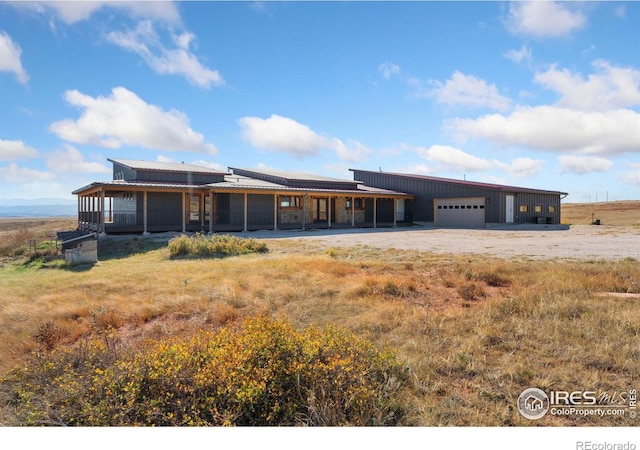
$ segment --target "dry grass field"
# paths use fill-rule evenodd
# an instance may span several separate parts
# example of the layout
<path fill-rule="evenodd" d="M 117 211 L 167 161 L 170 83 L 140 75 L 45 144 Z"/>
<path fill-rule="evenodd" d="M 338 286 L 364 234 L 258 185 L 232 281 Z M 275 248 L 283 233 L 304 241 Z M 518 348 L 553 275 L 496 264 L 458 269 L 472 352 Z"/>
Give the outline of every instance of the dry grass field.
<path fill-rule="evenodd" d="M 523 418 L 516 409 L 517 396 L 528 387 L 569 391 L 586 390 L 612 394 L 637 389 L 640 372 L 640 300 L 637 295 L 616 296 L 602 293 L 640 294 L 640 262 L 630 258 L 622 261 L 507 260 L 483 256 L 474 257 L 368 247 L 330 248 L 310 243 L 304 248 L 292 240 L 267 240 L 268 253 L 212 259 L 171 259 L 165 242 L 137 237 L 107 237 L 99 242 L 100 262 L 91 266 L 68 266 L 58 260 L 28 259 L 26 255 L 5 256 L 0 275 L 0 376 L 41 349 L 48 322 L 56 327 L 55 346 L 72 345 L 109 330 L 115 330 L 119 342 L 129 347 L 218 327 L 258 313 L 289 320 L 296 328 L 332 325 L 343 327 L 381 348 L 390 348 L 404 365 L 409 379 L 399 391 L 402 401 L 412 409 L 403 424 L 413 426 L 630 426 L 638 424 L 630 417 L 564 416 L 548 415 L 536 422 Z M 595 217 L 624 226 L 638 226 L 638 209 L 624 205 Z M 592 205 L 563 205 L 563 219 L 578 223 Z M 11 226 L 0 221 L 0 240 L 25 232 L 23 221 Z M 0 423 L 13 424 L 10 409 L 0 409 Z M 48 233 L 27 225 L 29 232 Z M 51 226 L 68 228 L 67 224 L 55 222 Z M 0 388 L 0 400 L 10 394 Z"/>
<path fill-rule="evenodd" d="M 581 203 L 570 203 L 562 204 L 561 210 L 562 218 L 562 223 L 578 225 L 587 225 L 592 223 L 592 220 L 600 220 L 602 225 L 613 226 L 620 226 L 640 228 L 640 201 L 619 201 L 617 202 Z"/>

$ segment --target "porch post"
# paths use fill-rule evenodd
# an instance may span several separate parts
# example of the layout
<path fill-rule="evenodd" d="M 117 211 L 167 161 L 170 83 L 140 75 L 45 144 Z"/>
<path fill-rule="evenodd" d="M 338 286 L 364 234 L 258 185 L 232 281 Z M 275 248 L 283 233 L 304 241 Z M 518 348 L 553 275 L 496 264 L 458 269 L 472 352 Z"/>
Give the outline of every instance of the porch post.
<path fill-rule="evenodd" d="M 332 211 L 331 204 L 331 197 L 329 196 L 327 201 L 328 205 L 327 207 L 328 209 L 328 228 L 331 228 Z"/>
<path fill-rule="evenodd" d="M 104 187 L 101 187 L 100 194 L 100 202 L 99 206 L 100 214 L 99 212 L 100 228 L 100 234 L 102 235 L 106 235 L 105 220 L 105 194 Z"/>
<path fill-rule="evenodd" d="M 143 194 L 143 235 L 148 235 L 148 195 L 147 191 L 144 191 Z"/>
<path fill-rule="evenodd" d="M 183 193 L 182 196 L 182 233 L 185 233 L 186 231 L 186 193 Z"/>
<path fill-rule="evenodd" d="M 374 206 L 373 217 L 373 227 L 376 228 L 377 228 L 377 197 L 374 197 L 374 201 L 373 202 Z"/>
<path fill-rule="evenodd" d="M 96 227 L 95 231 L 99 233 L 98 224 L 98 223 L 96 211 L 96 201 L 97 193 L 93 192 L 91 199 L 91 207 L 92 215 L 91 213 L 92 221 L 92 222 Z"/>
<path fill-rule="evenodd" d="M 244 227 L 243 231 L 246 232 L 248 231 L 247 225 L 248 217 L 248 195 L 245 191 L 244 196 Z"/>
<path fill-rule="evenodd" d="M 303 210 L 302 217 L 302 230 L 304 231 L 306 228 L 306 200 L 308 196 L 308 194 L 304 194 L 302 197 Z"/>
<path fill-rule="evenodd" d="M 209 191 L 209 209 L 210 213 L 209 218 L 209 233 L 213 235 L 213 219 L 214 215 L 213 204 L 213 191 Z"/>
<path fill-rule="evenodd" d="M 355 227 L 355 197 L 352 196 L 351 207 L 352 225 L 352 227 Z"/>
<path fill-rule="evenodd" d="M 277 194 L 274 194 L 274 228 L 272 229 L 276 230 L 278 229 L 277 225 L 278 219 L 278 198 Z"/>
<path fill-rule="evenodd" d="M 392 199 L 393 203 L 393 227 L 395 228 L 397 225 L 397 199 L 393 198 L 395 199 Z"/>

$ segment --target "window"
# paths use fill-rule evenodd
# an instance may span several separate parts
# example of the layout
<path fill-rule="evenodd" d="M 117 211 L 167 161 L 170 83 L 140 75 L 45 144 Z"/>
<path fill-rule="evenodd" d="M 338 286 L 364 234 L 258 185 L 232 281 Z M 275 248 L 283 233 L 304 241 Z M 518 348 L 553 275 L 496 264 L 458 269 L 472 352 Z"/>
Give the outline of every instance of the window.
<path fill-rule="evenodd" d="M 542 206 L 540 205 L 535 205 L 535 213 L 541 213 L 542 211 Z"/>
<path fill-rule="evenodd" d="M 301 204 L 299 196 L 280 196 L 280 207 L 282 208 L 299 209 Z"/>
<path fill-rule="evenodd" d="M 353 201 L 353 208 L 356 209 L 364 209 L 364 199 L 362 198 L 354 198 Z M 351 209 L 352 207 L 352 198 L 348 197 L 346 200 L 346 209 Z"/>
<path fill-rule="evenodd" d="M 551 213 L 555 213 L 556 211 L 555 205 L 549 205 L 548 208 L 548 212 Z"/>
<path fill-rule="evenodd" d="M 521 204 L 519 208 L 519 212 L 522 213 L 527 213 L 528 211 L 528 205 L 524 204 Z"/>
<path fill-rule="evenodd" d="M 200 222 L 200 214 L 201 196 L 197 194 L 193 194 L 189 196 L 189 221 L 194 222 Z"/>

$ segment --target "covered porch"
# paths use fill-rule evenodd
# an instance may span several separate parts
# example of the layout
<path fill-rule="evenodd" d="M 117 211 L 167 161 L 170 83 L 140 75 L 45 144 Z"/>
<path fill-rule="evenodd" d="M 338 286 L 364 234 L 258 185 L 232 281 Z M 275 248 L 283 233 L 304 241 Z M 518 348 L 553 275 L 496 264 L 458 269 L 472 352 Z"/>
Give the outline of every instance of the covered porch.
<path fill-rule="evenodd" d="M 396 227 L 412 223 L 412 196 L 396 193 L 358 191 L 354 192 L 302 191 L 298 190 L 218 189 L 213 185 L 197 186 L 162 186 L 131 183 L 97 183 L 74 192 L 78 197 L 78 229 L 92 231 L 98 234 L 145 234 L 157 232 L 219 232 L 269 230 Z"/>

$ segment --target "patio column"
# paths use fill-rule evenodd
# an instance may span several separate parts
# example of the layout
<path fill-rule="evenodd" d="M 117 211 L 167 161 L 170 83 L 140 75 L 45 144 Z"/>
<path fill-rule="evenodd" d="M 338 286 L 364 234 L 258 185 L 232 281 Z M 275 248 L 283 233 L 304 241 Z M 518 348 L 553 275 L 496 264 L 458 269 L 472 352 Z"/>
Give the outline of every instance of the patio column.
<path fill-rule="evenodd" d="M 395 199 L 392 199 L 393 203 L 393 227 L 395 228 L 397 225 L 397 199 L 393 198 Z"/>
<path fill-rule="evenodd" d="M 144 191 L 143 194 L 143 235 L 147 235 L 149 234 L 148 229 L 148 195 L 147 191 Z"/>
<path fill-rule="evenodd" d="M 248 231 L 247 224 L 248 226 L 248 195 L 245 191 L 244 196 L 244 224 L 243 231 L 246 232 Z"/>
<path fill-rule="evenodd" d="M 209 193 L 209 233 L 213 235 L 213 219 L 214 215 L 213 204 L 213 193 L 211 190 Z"/>
<path fill-rule="evenodd" d="M 106 235 L 105 220 L 105 191 L 103 186 L 100 191 L 99 217 L 100 225 L 100 234 L 102 235 Z"/>
<path fill-rule="evenodd" d="M 351 199 L 351 211 L 352 223 L 352 227 L 355 227 L 355 197 L 352 196 Z"/>
<path fill-rule="evenodd" d="M 377 197 L 374 197 L 373 202 L 373 227 L 376 228 L 377 228 Z"/>
<path fill-rule="evenodd" d="M 186 231 L 186 193 L 183 193 L 182 196 L 182 233 L 185 233 Z"/>
<path fill-rule="evenodd" d="M 308 194 L 303 194 L 302 199 L 302 205 L 303 209 L 302 218 L 302 229 L 303 231 L 306 230 L 306 199 L 308 198 Z"/>
<path fill-rule="evenodd" d="M 278 201 L 277 194 L 274 194 L 274 230 L 277 230 L 278 214 Z"/>
<path fill-rule="evenodd" d="M 328 228 L 331 228 L 332 214 L 331 201 L 331 197 L 329 196 L 327 201 L 328 205 L 327 204 L 328 214 Z"/>

